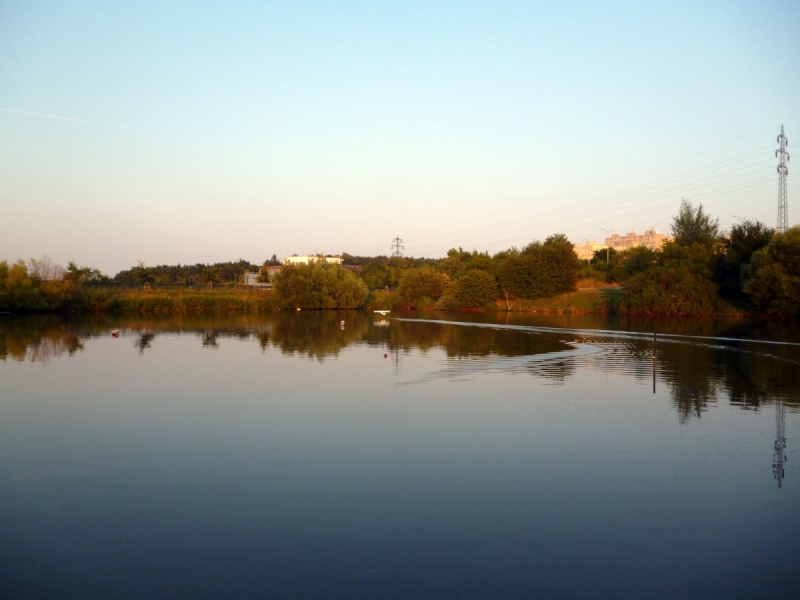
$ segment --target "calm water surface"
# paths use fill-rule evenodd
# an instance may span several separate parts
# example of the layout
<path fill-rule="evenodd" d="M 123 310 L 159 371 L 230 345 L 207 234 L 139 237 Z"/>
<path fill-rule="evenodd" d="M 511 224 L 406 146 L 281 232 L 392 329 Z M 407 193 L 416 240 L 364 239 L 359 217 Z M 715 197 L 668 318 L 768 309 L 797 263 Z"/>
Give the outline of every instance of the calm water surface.
<path fill-rule="evenodd" d="M 110 320 L 69 322 L 47 317 L 0 319 L 0 597 L 23 598 L 800 598 L 800 392 L 800 333 L 789 323 L 612 321 L 595 317 L 436 315 L 410 319 L 347 313 L 302 313 L 210 320 Z"/>

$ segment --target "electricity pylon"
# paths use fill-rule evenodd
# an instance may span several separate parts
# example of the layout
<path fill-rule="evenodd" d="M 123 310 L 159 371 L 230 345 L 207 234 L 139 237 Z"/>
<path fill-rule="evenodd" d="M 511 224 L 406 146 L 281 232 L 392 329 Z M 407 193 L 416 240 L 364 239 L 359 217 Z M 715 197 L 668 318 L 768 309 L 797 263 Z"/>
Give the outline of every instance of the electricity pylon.
<path fill-rule="evenodd" d="M 782 124 L 780 134 L 776 140 L 779 145 L 779 149 L 775 151 L 775 156 L 780 158 L 777 170 L 779 177 L 779 197 L 778 212 L 777 233 L 785 233 L 788 227 L 787 188 L 787 179 L 788 169 L 786 163 L 789 160 L 790 156 L 786 149 L 788 141 L 784 133 L 784 128 Z"/>
<path fill-rule="evenodd" d="M 403 256 L 402 251 L 405 247 L 402 245 L 403 241 L 398 235 L 393 241 L 392 248 L 393 252 L 393 256 L 397 258 L 401 258 Z"/>

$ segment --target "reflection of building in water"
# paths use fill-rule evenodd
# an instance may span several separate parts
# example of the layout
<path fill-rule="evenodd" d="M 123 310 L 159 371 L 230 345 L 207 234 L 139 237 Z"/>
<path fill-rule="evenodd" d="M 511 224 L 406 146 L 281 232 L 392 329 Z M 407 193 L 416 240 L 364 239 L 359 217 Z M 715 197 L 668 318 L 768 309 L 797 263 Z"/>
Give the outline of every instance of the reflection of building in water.
<path fill-rule="evenodd" d="M 773 473 L 778 482 L 778 487 L 782 487 L 782 481 L 784 477 L 784 463 L 787 461 L 785 453 L 786 446 L 785 429 L 785 407 L 783 402 L 779 400 L 776 410 L 776 438 L 774 446 Z"/>

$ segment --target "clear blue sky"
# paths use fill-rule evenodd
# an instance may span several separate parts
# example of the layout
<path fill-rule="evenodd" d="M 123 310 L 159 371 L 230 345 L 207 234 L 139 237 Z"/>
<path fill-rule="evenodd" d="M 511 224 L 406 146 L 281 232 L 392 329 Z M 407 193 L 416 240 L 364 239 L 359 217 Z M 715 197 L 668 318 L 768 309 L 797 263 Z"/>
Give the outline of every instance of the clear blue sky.
<path fill-rule="evenodd" d="M 666 233 L 682 197 L 699 202 L 727 228 L 739 217 L 757 218 L 774 227 L 777 216 L 776 137 L 784 124 L 790 143 L 800 140 L 800 12 L 799 2 L 263 2 L 15 2 L 0 3 L 0 260 L 48 257 L 61 265 L 70 260 L 113 274 L 143 261 L 147 265 L 224 261 L 242 258 L 260 263 L 274 253 L 388 254 L 394 236 L 402 237 L 407 256 L 442 256 L 452 246 L 493 252 L 561 232 L 575 242 L 603 239 L 602 227 L 621 233 L 653 227 Z M 789 222 L 800 223 L 800 179 L 789 162 Z"/>

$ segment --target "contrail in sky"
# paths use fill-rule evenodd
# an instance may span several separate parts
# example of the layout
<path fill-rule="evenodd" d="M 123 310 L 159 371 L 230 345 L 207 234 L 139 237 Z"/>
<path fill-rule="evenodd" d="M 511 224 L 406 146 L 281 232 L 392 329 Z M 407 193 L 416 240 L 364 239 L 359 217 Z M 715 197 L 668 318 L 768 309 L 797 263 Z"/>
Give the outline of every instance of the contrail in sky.
<path fill-rule="evenodd" d="M 110 123 L 99 122 L 95 121 L 56 115 L 46 114 L 28 111 L 5 108 L 0 107 L 0 111 L 35 116 L 45 118 L 69 121 L 82 123 L 116 127 L 129 128 L 129 126 L 125 125 Z"/>

